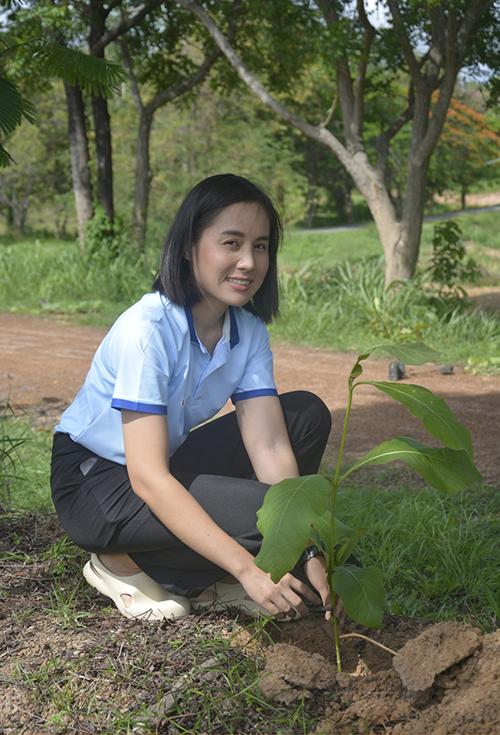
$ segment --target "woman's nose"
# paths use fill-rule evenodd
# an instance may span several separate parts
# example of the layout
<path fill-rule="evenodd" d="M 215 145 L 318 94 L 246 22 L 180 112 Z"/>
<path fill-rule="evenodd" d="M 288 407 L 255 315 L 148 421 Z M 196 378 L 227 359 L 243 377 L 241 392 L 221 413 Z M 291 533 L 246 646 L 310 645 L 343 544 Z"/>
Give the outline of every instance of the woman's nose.
<path fill-rule="evenodd" d="M 254 253 L 253 248 L 242 248 L 239 254 L 238 267 L 241 269 L 249 270 L 253 269 L 255 261 L 254 260 Z"/>

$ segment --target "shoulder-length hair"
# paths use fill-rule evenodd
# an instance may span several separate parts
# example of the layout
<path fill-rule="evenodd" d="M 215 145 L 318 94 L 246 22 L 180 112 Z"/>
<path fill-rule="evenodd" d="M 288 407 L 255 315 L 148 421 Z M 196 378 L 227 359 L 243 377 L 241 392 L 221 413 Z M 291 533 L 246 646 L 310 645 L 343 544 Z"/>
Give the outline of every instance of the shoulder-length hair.
<path fill-rule="evenodd" d="M 198 183 L 187 195 L 178 210 L 168 232 L 165 240 L 158 273 L 153 284 L 153 289 L 165 294 L 171 301 L 179 305 L 192 306 L 202 298 L 195 280 L 191 265 L 192 261 L 191 255 L 204 230 L 224 208 L 237 203 L 256 203 L 266 211 L 270 223 L 269 256 L 269 267 L 263 283 L 251 301 L 243 307 L 267 322 L 278 314 L 279 306 L 277 270 L 277 251 L 282 238 L 282 226 L 280 217 L 270 197 L 257 186 L 243 177 L 232 174 L 219 174 L 207 178 Z"/>

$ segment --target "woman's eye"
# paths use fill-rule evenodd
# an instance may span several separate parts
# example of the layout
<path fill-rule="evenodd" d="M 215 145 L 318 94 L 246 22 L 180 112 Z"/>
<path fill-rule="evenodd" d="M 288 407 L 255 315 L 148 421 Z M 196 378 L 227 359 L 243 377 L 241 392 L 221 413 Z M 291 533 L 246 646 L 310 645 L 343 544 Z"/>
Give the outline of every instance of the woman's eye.
<path fill-rule="evenodd" d="M 267 243 L 261 242 L 263 243 L 257 243 L 256 245 L 256 249 L 267 251 L 268 250 L 268 246 Z"/>
<path fill-rule="evenodd" d="M 225 241 L 225 243 L 224 244 L 229 246 L 230 248 L 235 249 L 238 247 L 238 242 L 233 240 L 229 240 L 231 241 Z"/>

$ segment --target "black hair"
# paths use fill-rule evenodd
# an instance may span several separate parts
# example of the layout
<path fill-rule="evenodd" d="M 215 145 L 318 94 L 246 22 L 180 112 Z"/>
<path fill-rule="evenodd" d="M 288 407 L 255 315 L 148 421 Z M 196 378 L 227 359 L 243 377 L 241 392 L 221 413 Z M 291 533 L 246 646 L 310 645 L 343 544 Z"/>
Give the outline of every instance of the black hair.
<path fill-rule="evenodd" d="M 203 231 L 224 208 L 239 203 L 255 203 L 263 207 L 268 216 L 270 225 L 269 254 L 269 267 L 263 283 L 251 301 L 243 307 L 268 322 L 278 314 L 279 306 L 277 270 L 277 252 L 282 236 L 282 226 L 280 217 L 270 197 L 257 186 L 245 178 L 232 174 L 217 174 L 201 181 L 189 192 L 180 206 L 169 229 L 165 240 L 158 273 L 153 284 L 153 289 L 165 294 L 171 301 L 179 305 L 192 306 L 202 298 L 196 283 L 192 269 L 192 250 L 199 240 Z"/>

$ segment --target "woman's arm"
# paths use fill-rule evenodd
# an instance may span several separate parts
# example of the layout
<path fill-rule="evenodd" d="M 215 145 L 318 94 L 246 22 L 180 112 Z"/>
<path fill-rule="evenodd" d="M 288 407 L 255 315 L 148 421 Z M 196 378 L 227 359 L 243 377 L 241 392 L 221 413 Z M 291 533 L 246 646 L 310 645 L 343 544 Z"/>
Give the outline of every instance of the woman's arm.
<path fill-rule="evenodd" d="M 296 460 L 290 442 L 280 402 L 276 396 L 262 396 L 236 402 L 236 413 L 243 441 L 258 480 L 272 485 L 286 478 L 298 477 L 299 473 Z M 326 579 L 324 559 L 319 555 L 305 563 L 306 574 L 313 587 L 318 590 L 325 609 L 330 607 L 330 590 Z M 285 575 L 284 579 L 292 575 Z"/>
<path fill-rule="evenodd" d="M 132 487 L 137 495 L 150 507 L 153 512 L 182 542 L 238 579 L 244 587 L 248 595 L 272 614 L 289 613 L 293 606 L 305 613 L 305 606 L 297 592 L 315 602 L 314 595 L 299 580 L 292 590 L 289 584 L 273 583 L 269 575 L 256 567 L 253 556 L 217 525 L 187 490 L 169 471 L 168 458 L 168 431 L 164 416 L 127 411 L 123 410 L 122 418 L 127 468 Z"/>
<path fill-rule="evenodd" d="M 286 478 L 297 477 L 299 473 L 297 463 L 291 447 L 280 402 L 276 396 L 261 396 L 236 402 L 236 414 L 244 445 L 258 480 L 270 484 L 274 484 Z"/>

